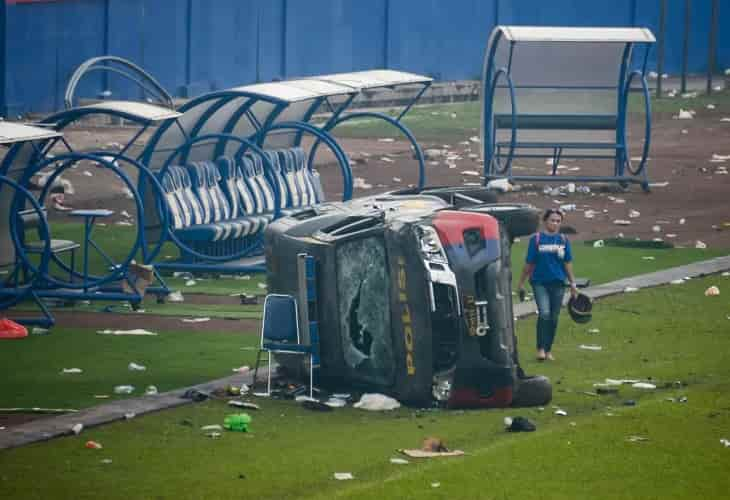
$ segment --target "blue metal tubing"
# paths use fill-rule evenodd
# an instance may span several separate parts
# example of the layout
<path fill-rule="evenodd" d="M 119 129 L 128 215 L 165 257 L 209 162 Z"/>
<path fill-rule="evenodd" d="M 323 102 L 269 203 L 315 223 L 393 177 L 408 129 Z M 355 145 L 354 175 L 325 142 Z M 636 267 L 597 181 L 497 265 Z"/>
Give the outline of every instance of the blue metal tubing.
<path fill-rule="evenodd" d="M 285 122 L 277 123 L 265 129 L 262 129 L 257 138 L 257 140 L 263 143 L 267 134 L 276 130 L 284 130 L 291 129 L 310 133 L 318 139 L 310 152 L 310 159 L 308 167 L 311 171 L 312 168 L 312 157 L 316 146 L 319 142 L 323 142 L 328 146 L 335 156 L 339 164 L 343 178 L 343 201 L 349 200 L 352 196 L 353 182 L 351 168 L 346 155 L 334 138 L 326 131 L 304 122 L 290 121 L 292 122 Z"/>
<path fill-rule="evenodd" d="M 512 175 L 509 179 L 520 181 L 528 181 L 532 180 L 537 181 L 564 182 L 579 182 L 583 183 L 594 182 L 612 182 L 631 183 L 644 184 L 644 180 L 631 176 L 574 176 L 552 175 L 537 176 L 533 175 L 522 175 L 516 176 Z M 499 175 L 486 175 L 487 180 L 503 178 Z"/>
<path fill-rule="evenodd" d="M 626 158 L 626 145 L 625 141 L 628 98 L 628 94 L 626 91 L 625 83 L 627 79 L 627 73 L 630 62 L 629 60 L 631 53 L 632 43 L 627 43 L 623 52 L 618 83 L 619 87 L 618 104 L 618 113 L 616 133 L 616 143 L 622 147 L 617 151 L 614 172 L 617 177 L 623 176 L 623 171 Z"/>
<path fill-rule="evenodd" d="M 63 298 L 91 300 L 125 301 L 129 300 L 134 301 L 138 301 L 142 300 L 142 296 L 138 294 L 131 294 L 123 292 L 110 292 L 96 291 L 93 293 L 82 293 L 61 289 L 59 290 L 40 290 L 36 292 L 39 298 Z"/>
<path fill-rule="evenodd" d="M 274 201 L 275 205 L 273 219 L 279 218 L 281 213 L 280 203 L 282 194 L 279 189 L 279 185 L 274 177 L 273 168 L 263 150 L 250 140 L 229 134 L 207 134 L 202 136 L 191 138 L 171 153 L 157 174 L 158 180 L 162 178 L 171 165 L 173 160 L 183 151 L 189 149 L 194 143 L 210 140 L 224 140 L 237 142 L 241 144 L 235 156 L 241 156 L 248 147 L 259 155 L 270 178 L 274 191 Z M 257 245 L 253 245 L 239 252 L 224 256 L 215 256 L 203 254 L 195 250 L 185 243 L 175 234 L 174 230 L 166 231 L 167 238 L 171 241 L 186 255 L 211 262 L 225 262 L 247 257 Z M 156 258 L 165 241 L 160 237 L 156 249 L 147 256 L 150 262 Z M 155 268 L 165 268 L 165 263 L 156 263 Z M 164 197 L 160 196 L 157 201 L 164 204 Z M 184 264 L 185 268 L 189 269 L 192 264 Z M 220 270 L 220 265 L 212 268 Z M 183 264 L 177 264 L 178 269 Z"/>
<path fill-rule="evenodd" d="M 16 278 L 15 286 L 11 289 L 3 288 L 3 294 L 11 297 L 0 303 L 0 309 L 8 308 L 22 300 L 34 287 L 39 276 L 48 269 L 51 246 L 51 241 L 49 227 L 41 205 L 28 190 L 12 179 L 0 175 L 0 192 L 3 185 L 7 185 L 15 191 L 9 214 L 9 228 L 16 254 L 16 262 L 25 254 L 19 233 L 18 222 L 18 214 L 24 203 L 21 203 L 21 197 L 28 201 L 33 209 L 39 216 L 39 228 L 40 238 L 44 242 L 38 269 L 33 271 L 33 275 L 26 285 L 19 285 Z"/>
<path fill-rule="evenodd" d="M 650 147 L 651 137 L 651 103 L 648 85 L 644 75 L 640 70 L 634 70 L 629 76 L 626 82 L 624 93 L 628 96 L 629 91 L 634 77 L 639 77 L 644 97 L 645 105 L 645 138 L 641 161 L 636 169 L 632 169 L 630 158 L 626 153 L 626 169 L 633 175 L 639 175 L 643 173 L 646 181 L 646 173 L 645 169 Z M 624 143 L 628 144 L 626 140 L 626 131 L 624 127 Z"/>
<path fill-rule="evenodd" d="M 86 153 L 66 153 L 42 161 L 27 171 L 24 176 L 24 182 L 28 181 L 32 175 L 51 164 L 60 162 L 61 166 L 54 171 L 48 179 L 39 197 L 41 201 L 45 199 L 54 180 L 64 171 L 77 162 L 83 160 L 94 161 L 114 172 L 124 183 L 133 195 L 137 212 L 137 235 L 131 250 L 121 264 L 107 275 L 101 277 L 85 275 L 85 279 L 94 278 L 86 283 L 76 284 L 69 281 L 61 281 L 51 276 L 47 267 L 43 269 L 36 268 L 22 249 L 19 253 L 20 258 L 26 266 L 34 272 L 39 272 L 44 280 L 49 284 L 63 288 L 76 289 L 83 289 L 89 287 L 98 287 L 106 283 L 122 278 L 131 262 L 135 257 L 141 245 L 142 239 L 144 209 L 138 192 L 134 185 L 124 171 L 109 161 L 101 157 Z"/>
<path fill-rule="evenodd" d="M 425 159 L 421 148 L 412 132 L 399 120 L 383 113 L 370 111 L 372 112 L 352 112 L 338 118 L 332 122 L 327 124 L 326 131 L 329 132 L 338 125 L 346 121 L 361 118 L 372 118 L 382 120 L 394 126 L 406 137 L 413 147 L 415 152 L 418 163 L 418 187 L 423 188 L 426 182 Z M 310 154 L 310 168 L 318 144 L 315 143 Z"/>
<path fill-rule="evenodd" d="M 493 173 L 502 174 L 506 172 L 511 172 L 511 166 L 515 148 L 517 136 L 516 123 L 517 109 L 514 84 L 511 77 L 507 69 L 503 67 L 496 70 L 488 91 L 485 98 L 485 139 L 489 143 L 485 145 L 486 150 L 485 163 L 485 175 Z M 511 107 L 511 129 L 510 150 L 505 166 L 499 169 L 498 160 L 498 156 L 495 155 L 496 137 L 496 128 L 493 117 L 493 102 L 498 80 L 501 75 L 504 75 L 508 83 L 510 93 Z"/>

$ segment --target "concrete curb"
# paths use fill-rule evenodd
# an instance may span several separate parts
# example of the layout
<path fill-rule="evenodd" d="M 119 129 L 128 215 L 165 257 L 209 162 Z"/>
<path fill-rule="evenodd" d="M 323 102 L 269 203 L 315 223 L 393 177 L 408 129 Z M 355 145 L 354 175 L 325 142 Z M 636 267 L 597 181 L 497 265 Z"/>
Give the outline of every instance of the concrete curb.
<path fill-rule="evenodd" d="M 125 414 L 134 413 L 136 417 L 144 414 L 166 409 L 173 408 L 192 403 L 192 400 L 181 398 L 188 389 L 195 389 L 207 392 L 230 385 L 239 386 L 244 383 L 250 385 L 254 374 L 250 373 L 235 375 L 196 385 L 167 392 L 154 396 L 145 396 L 120 400 L 107 403 L 70 414 L 36 420 L 0 431 L 0 449 L 8 449 L 47 440 L 66 435 L 73 435 L 72 426 L 79 423 L 83 424 L 84 429 L 125 419 Z M 268 372 L 265 367 L 259 370 L 259 380 L 266 380 Z"/>
<path fill-rule="evenodd" d="M 687 277 L 694 278 L 725 271 L 730 270 L 730 255 L 672 268 L 627 278 L 586 288 L 581 291 L 595 300 L 624 292 L 627 287 L 642 289 L 668 284 L 674 280 Z M 536 314 L 537 308 L 534 301 L 514 304 L 514 314 L 519 319 Z M 566 293 L 564 304 L 568 301 L 569 297 Z"/>

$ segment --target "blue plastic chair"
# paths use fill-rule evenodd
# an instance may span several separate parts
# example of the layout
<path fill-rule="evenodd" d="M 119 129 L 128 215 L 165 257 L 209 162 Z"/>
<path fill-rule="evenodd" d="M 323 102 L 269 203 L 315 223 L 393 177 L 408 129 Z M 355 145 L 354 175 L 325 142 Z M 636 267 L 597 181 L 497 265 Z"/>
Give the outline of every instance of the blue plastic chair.
<path fill-rule="evenodd" d="M 268 294 L 264 300 L 262 330 L 260 347 L 257 357 L 253 380 L 253 385 L 255 386 L 262 352 L 268 352 L 268 371 L 267 394 L 271 394 L 272 362 L 272 353 L 309 355 L 309 395 L 313 398 L 313 346 L 300 343 L 299 319 L 296 299 L 292 295 L 274 294 Z"/>

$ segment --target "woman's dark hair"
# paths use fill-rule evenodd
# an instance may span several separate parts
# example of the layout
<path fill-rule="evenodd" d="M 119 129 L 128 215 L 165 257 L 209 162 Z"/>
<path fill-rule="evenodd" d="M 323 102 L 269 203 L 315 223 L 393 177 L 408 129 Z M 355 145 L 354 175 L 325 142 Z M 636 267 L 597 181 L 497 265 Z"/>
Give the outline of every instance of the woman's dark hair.
<path fill-rule="evenodd" d="M 543 221 L 547 221 L 548 218 L 553 214 L 558 214 L 561 218 L 561 223 L 563 219 L 564 221 L 564 213 L 562 210 L 553 208 L 549 208 L 545 210 L 545 211 L 542 218 Z"/>

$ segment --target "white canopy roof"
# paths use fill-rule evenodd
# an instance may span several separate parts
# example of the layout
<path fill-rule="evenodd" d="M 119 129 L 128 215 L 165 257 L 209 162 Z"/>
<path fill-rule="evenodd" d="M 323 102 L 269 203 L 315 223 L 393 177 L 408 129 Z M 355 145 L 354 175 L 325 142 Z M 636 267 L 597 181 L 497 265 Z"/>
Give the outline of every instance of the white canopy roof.
<path fill-rule="evenodd" d="M 58 137 L 62 135 L 54 130 L 49 129 L 4 121 L 0 123 L 0 144 L 10 144 L 35 140 L 40 140 Z"/>
<path fill-rule="evenodd" d="M 156 122 L 176 118 L 182 114 L 172 109 L 147 103 L 128 101 L 101 101 L 96 103 L 83 106 L 75 109 L 97 109 L 103 111 L 114 111 L 133 116 L 143 121 Z"/>
<path fill-rule="evenodd" d="M 506 40 L 518 42 L 583 42 L 652 43 L 656 41 L 652 32 L 647 28 L 583 27 L 556 27 L 534 26 L 498 26 L 494 29 L 502 32 Z"/>
<path fill-rule="evenodd" d="M 368 70 L 357 72 L 332 74 L 313 77 L 311 79 L 326 81 L 341 85 L 345 85 L 359 90 L 364 89 L 377 88 L 401 85 L 418 84 L 431 82 L 433 79 L 429 77 L 410 73 L 392 70 Z"/>
<path fill-rule="evenodd" d="M 285 81 L 254 84 L 238 87 L 230 90 L 237 91 L 244 91 L 270 97 L 287 102 L 295 102 L 304 101 L 317 98 L 355 93 L 352 88 L 331 82 L 310 79 L 286 80 Z"/>

